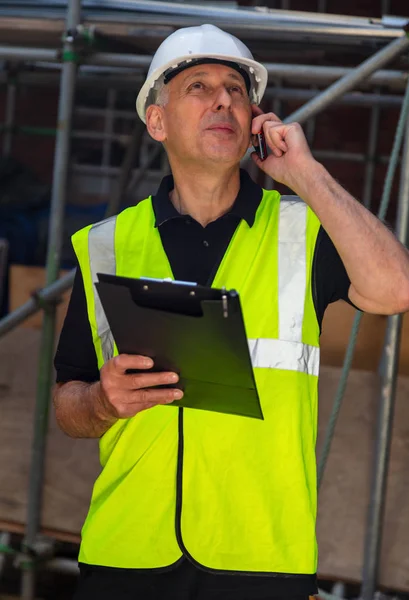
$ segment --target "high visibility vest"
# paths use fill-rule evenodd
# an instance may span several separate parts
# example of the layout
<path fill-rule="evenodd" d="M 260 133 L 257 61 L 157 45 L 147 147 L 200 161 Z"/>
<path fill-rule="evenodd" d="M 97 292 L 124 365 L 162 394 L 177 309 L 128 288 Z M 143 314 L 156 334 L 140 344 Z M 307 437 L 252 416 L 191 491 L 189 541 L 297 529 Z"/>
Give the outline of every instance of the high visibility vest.
<path fill-rule="evenodd" d="M 317 501 L 315 447 L 317 428 L 317 389 L 319 365 L 319 328 L 313 302 L 311 283 L 314 249 L 320 224 L 312 211 L 297 196 L 280 197 L 277 191 L 264 191 L 253 227 L 242 220 L 233 236 L 212 284 L 216 288 L 236 289 L 240 295 L 249 348 L 264 416 L 264 421 L 232 415 L 161 405 L 142 412 L 131 418 L 118 420 L 100 439 L 101 473 L 94 486 L 90 508 L 83 530 L 79 561 L 90 564 L 126 568 L 149 569 L 167 567 L 177 562 L 183 554 L 209 570 L 263 574 L 315 574 L 317 565 L 315 526 Z M 83 276 L 89 319 L 99 367 L 117 351 L 94 286 L 97 272 L 113 273 L 120 276 L 165 278 L 173 276 L 155 221 L 151 197 L 115 217 L 81 230 L 72 237 Z"/>

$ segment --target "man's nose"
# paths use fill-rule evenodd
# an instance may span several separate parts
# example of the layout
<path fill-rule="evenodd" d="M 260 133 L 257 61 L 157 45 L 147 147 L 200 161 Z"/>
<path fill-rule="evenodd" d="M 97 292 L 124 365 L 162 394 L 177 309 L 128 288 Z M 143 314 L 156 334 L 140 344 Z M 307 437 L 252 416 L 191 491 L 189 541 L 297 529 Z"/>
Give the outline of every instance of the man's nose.
<path fill-rule="evenodd" d="M 214 109 L 218 111 L 224 108 L 230 108 L 232 103 L 232 99 L 230 94 L 228 90 L 227 90 L 225 86 L 221 86 L 217 91 L 215 95 L 214 104 Z"/>

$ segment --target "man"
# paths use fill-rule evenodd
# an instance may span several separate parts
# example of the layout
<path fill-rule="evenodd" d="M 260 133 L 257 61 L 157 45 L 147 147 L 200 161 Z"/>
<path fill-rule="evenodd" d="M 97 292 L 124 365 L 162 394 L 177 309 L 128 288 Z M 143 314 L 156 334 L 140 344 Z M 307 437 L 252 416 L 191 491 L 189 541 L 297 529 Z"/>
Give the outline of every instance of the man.
<path fill-rule="evenodd" d="M 315 455 L 319 334 L 326 304 L 342 297 L 366 312 L 390 314 L 409 310 L 409 261 L 407 252 L 388 229 L 338 185 L 321 164 L 314 160 L 299 124 L 284 125 L 274 113 L 264 114 L 258 107 L 267 82 L 267 73 L 240 41 L 210 24 L 176 31 L 159 47 L 137 101 L 137 109 L 153 139 L 165 145 L 173 177 L 164 178 L 157 193 L 115 217 L 76 233 L 72 240 L 80 264 L 55 361 L 58 376 L 54 399 L 58 423 L 69 436 L 100 438 L 102 472 L 95 485 L 90 510 L 84 527 L 80 555 L 81 578 L 77 598 L 213 600 L 243 600 L 302 597 L 316 593 L 317 556 L 315 534 L 316 496 Z M 153 373 L 151 358 L 125 355 L 114 356 L 113 341 L 93 285 L 98 270 L 133 277 L 170 277 L 239 290 L 265 421 L 165 405 L 182 397 L 182 390 L 165 387 L 178 381 L 177 373 Z M 251 157 L 266 174 L 290 187 L 300 198 L 281 198 L 276 191 L 262 191 L 238 166 L 257 132 L 263 130 L 271 155 L 262 163 L 255 153 Z M 127 374 L 128 369 L 146 369 L 146 374 Z"/>

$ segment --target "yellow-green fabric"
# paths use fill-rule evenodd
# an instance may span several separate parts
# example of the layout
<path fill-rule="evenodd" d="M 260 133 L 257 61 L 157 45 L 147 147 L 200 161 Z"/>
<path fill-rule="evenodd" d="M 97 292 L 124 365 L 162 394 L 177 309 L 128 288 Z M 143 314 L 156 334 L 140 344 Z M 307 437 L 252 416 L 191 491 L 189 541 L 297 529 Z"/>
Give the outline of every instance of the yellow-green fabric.
<path fill-rule="evenodd" d="M 314 574 L 318 565 L 315 533 L 316 493 L 315 446 L 317 428 L 317 374 L 306 373 L 307 365 L 303 371 L 267 367 L 254 369 L 265 421 L 172 406 L 160 406 L 142 412 L 132 418 L 118 421 L 99 441 L 102 471 L 95 484 L 90 509 L 84 526 L 79 560 L 84 563 L 126 568 L 158 568 L 174 564 L 184 553 L 206 568 L 226 571 L 301 574 Z M 283 243 L 279 239 L 279 224 L 284 204 L 276 191 L 264 191 L 253 227 L 241 220 L 211 285 L 239 290 L 248 340 L 279 340 L 283 330 L 282 323 L 287 323 L 289 350 L 293 352 L 306 345 L 319 351 L 319 330 L 311 290 L 312 263 L 319 223 L 314 214 L 299 202 L 285 204 L 288 225 Z M 115 255 L 111 272 L 128 277 L 173 277 L 155 222 L 151 197 L 120 213 L 113 222 Z M 89 318 L 99 365 L 103 362 L 95 310 L 95 294 L 90 265 L 90 255 L 98 256 L 99 248 L 92 239 L 92 228 L 85 228 L 73 236 L 73 243 L 83 275 Z M 291 331 L 292 321 L 296 332 L 298 317 L 292 315 L 292 298 L 284 297 L 285 287 L 299 291 L 297 297 L 302 309 L 299 340 Z M 302 243 L 306 262 L 302 267 L 294 254 L 302 218 L 305 237 Z M 177 479 L 179 459 L 179 489 Z"/>

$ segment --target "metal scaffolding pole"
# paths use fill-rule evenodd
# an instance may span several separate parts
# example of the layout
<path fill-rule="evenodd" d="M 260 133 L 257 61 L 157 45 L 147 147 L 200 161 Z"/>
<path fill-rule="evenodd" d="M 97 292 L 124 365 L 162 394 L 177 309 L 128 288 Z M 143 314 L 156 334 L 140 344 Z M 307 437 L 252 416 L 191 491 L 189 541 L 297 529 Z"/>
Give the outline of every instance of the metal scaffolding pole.
<path fill-rule="evenodd" d="M 307 140 L 311 148 L 313 148 L 316 130 L 316 121 L 315 117 L 314 117 L 306 121 L 306 132 L 305 130 Z M 318 4 L 317 9 L 319 13 L 327 13 L 327 0 L 318 0 Z"/>
<path fill-rule="evenodd" d="M 294 80 L 306 83 L 326 84 L 338 80 L 338 79 L 354 72 L 354 68 L 348 67 L 309 65 L 270 63 L 265 63 L 269 76 L 272 77 Z M 366 82 L 375 85 L 400 85 L 404 88 L 407 77 L 407 73 L 396 70 L 380 70 L 371 75 Z"/>
<path fill-rule="evenodd" d="M 364 600 L 372 600 L 375 594 L 378 577 L 378 570 L 382 538 L 383 520 L 392 432 L 398 368 L 402 320 L 402 314 L 389 316 L 385 341 L 382 380 L 377 425 L 376 442 L 371 493 L 371 501 L 369 509 L 367 532 L 365 542 L 365 548 L 362 591 L 361 595 Z M 397 237 L 405 246 L 408 242 L 409 222 L 409 117 L 406 123 L 402 161 L 397 221 Z"/>
<path fill-rule="evenodd" d="M 357 92 L 352 92 L 337 97 L 330 103 L 355 106 L 364 106 L 371 107 L 375 105 L 393 107 L 402 105 L 402 95 L 384 94 Z M 275 88 L 267 88 L 264 98 L 269 99 L 280 99 L 287 100 L 306 101 L 317 98 L 322 93 L 311 89 L 299 89 L 280 87 Z"/>
<path fill-rule="evenodd" d="M 46 286 L 50 286 L 58 279 L 62 241 L 62 228 L 66 196 L 68 164 L 70 145 L 71 124 L 75 92 L 75 84 L 77 67 L 71 32 L 79 25 L 81 13 L 81 0 L 71 0 L 68 4 L 66 23 L 66 33 L 63 49 L 63 65 L 61 76 L 58 116 L 58 130 L 56 140 L 47 256 L 46 279 Z M 45 454 L 51 384 L 52 362 L 54 345 L 56 304 L 46 306 L 44 311 L 37 390 L 29 485 L 27 523 L 23 549 L 27 556 L 27 561 L 30 567 L 23 572 L 22 585 L 22 600 L 33 600 L 35 593 L 35 573 L 32 557 L 35 553 L 37 537 L 40 526 Z"/>
<path fill-rule="evenodd" d="M 390 14 L 390 0 L 382 0 L 381 5 L 381 13 L 383 15 L 381 16 Z"/>
<path fill-rule="evenodd" d="M 71 139 L 103 140 L 102 141 L 110 140 L 111 142 L 115 140 L 121 143 L 127 142 L 131 135 L 87 130 L 73 130 L 71 133 Z M 17 125 L 13 127 L 13 132 L 17 135 L 40 136 L 52 137 L 57 135 L 58 129 L 43 127 Z M 8 127 L 4 127 L 0 123 L 0 133 L 2 130 L 6 131 Z"/>
<path fill-rule="evenodd" d="M 58 302 L 62 295 L 72 287 L 74 281 L 75 269 L 62 278 L 36 293 L 32 298 L 9 314 L 4 317 L 0 320 L 0 338 L 12 330 L 38 311 L 42 310 L 47 303 Z"/>
<path fill-rule="evenodd" d="M 369 209 L 371 204 L 374 177 L 376 165 L 376 151 L 378 139 L 380 114 L 380 104 L 375 104 L 371 110 L 369 135 L 368 140 L 366 162 L 365 174 L 362 201 L 365 207 Z"/>
<path fill-rule="evenodd" d="M 109 88 L 107 93 L 106 106 L 104 110 L 105 125 L 104 126 L 104 139 L 102 151 L 102 166 L 109 166 L 111 159 L 112 144 L 114 131 L 114 124 L 115 118 L 114 113 L 117 100 L 117 92 L 114 88 Z M 109 182 L 108 178 L 103 178 L 101 182 L 100 194 L 105 195 L 109 192 Z"/>
<path fill-rule="evenodd" d="M 305 126 L 305 135 L 309 145 L 311 148 L 313 147 L 316 129 L 316 119 L 317 118 L 313 117 L 312 118 L 307 120 Z M 318 93 L 316 89 L 311 89 L 311 93 L 312 92 Z M 341 101 L 343 100 L 342 98 Z"/>
<path fill-rule="evenodd" d="M 110 217 L 118 212 L 127 189 L 134 164 L 141 142 L 144 131 L 143 124 L 139 119 L 135 121 L 135 114 L 134 116 L 134 127 L 119 174 L 117 185 L 115 191 L 112 195 L 107 208 L 106 216 Z M 150 164 L 148 166 L 145 170 L 141 169 L 144 175 Z"/>
<path fill-rule="evenodd" d="M 343 77 L 291 115 L 291 121 L 305 122 L 305 121 L 324 109 L 338 98 L 355 87 L 355 85 L 363 81 L 376 70 L 382 67 L 404 51 L 409 48 L 409 38 L 406 34 L 402 34 L 402 36 L 390 43 L 384 48 L 365 61 L 351 73 Z M 287 118 L 285 122 L 290 121 Z"/>
<path fill-rule="evenodd" d="M 187 4 L 176 2 L 164 2 L 156 0 L 115 0 L 116 9 L 132 10 L 136 12 L 155 15 L 156 18 L 189 17 L 204 19 L 211 19 L 215 25 L 218 21 L 249 26 L 253 25 L 265 27 L 277 24 L 281 26 L 285 24 L 332 26 L 347 28 L 361 28 L 374 34 L 379 34 L 382 30 L 381 23 L 367 17 L 329 14 L 318 14 L 313 12 L 299 11 L 288 11 L 277 9 L 265 9 L 261 11 L 239 10 L 227 7 L 219 7 L 212 3 L 208 5 L 198 4 Z M 289 5 L 288 0 L 284 4 Z"/>
<path fill-rule="evenodd" d="M 338 79 L 346 75 L 354 73 L 355 69 L 350 67 L 269 63 L 264 63 L 270 77 L 282 78 L 307 82 L 322 83 L 324 84 Z M 104 67 L 125 67 L 131 69 L 140 69 L 147 70 L 153 57 L 146 55 L 111 53 L 95 53 L 83 58 L 82 64 Z M 31 62 L 61 63 L 60 51 L 51 49 L 5 46 L 0 46 L 0 59 L 12 61 Z M 408 73 L 397 70 L 381 70 L 369 76 L 367 82 L 376 85 L 399 85 L 404 88 Z M 390 47 L 386 46 L 383 50 Z"/>

